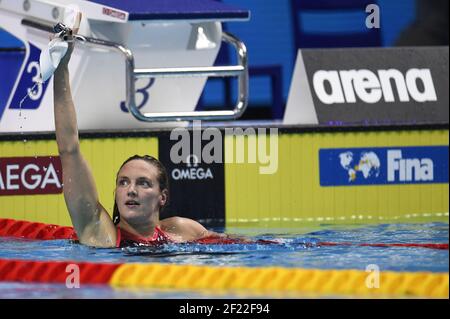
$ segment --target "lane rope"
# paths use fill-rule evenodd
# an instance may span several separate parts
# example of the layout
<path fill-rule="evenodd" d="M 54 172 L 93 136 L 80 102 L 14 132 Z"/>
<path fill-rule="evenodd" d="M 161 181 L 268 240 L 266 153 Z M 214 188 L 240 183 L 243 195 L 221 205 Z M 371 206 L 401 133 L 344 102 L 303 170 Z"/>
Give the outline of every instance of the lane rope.
<path fill-rule="evenodd" d="M 10 219 L 0 219 L 0 237 L 4 237 L 23 238 L 37 240 L 45 240 L 66 239 L 77 240 L 76 232 L 73 227 L 56 225 Z M 318 242 L 317 246 L 358 246 L 381 247 L 399 247 L 422 248 L 445 250 L 449 249 L 449 243 L 361 243 L 339 242 Z M 211 238 L 206 238 L 196 241 L 196 243 L 209 244 L 230 244 L 249 243 L 247 242 L 243 242 L 238 239 L 222 238 L 213 237 Z M 269 240 L 258 240 L 252 243 L 259 244 L 279 244 L 278 242 Z"/>
<path fill-rule="evenodd" d="M 338 242 L 319 242 L 319 245 L 324 246 L 358 246 L 381 247 L 404 247 L 425 248 L 443 250 L 449 250 L 449 243 L 360 243 Z"/>
<path fill-rule="evenodd" d="M 406 297 L 449 298 L 449 273 L 413 272 L 380 272 L 377 279 L 373 273 L 358 270 L 329 270 L 271 267 L 230 267 L 165 264 L 140 264 L 136 263 L 114 264 L 64 261 L 39 261 L 0 259 L 0 282 L 51 283 L 66 283 L 74 265 L 79 266 L 80 288 L 85 284 L 107 284 L 118 289 L 165 289 L 181 291 L 198 291 L 208 295 L 221 295 L 234 294 L 244 296 L 296 297 L 307 295 L 336 296 L 357 296 L 365 298 Z"/>

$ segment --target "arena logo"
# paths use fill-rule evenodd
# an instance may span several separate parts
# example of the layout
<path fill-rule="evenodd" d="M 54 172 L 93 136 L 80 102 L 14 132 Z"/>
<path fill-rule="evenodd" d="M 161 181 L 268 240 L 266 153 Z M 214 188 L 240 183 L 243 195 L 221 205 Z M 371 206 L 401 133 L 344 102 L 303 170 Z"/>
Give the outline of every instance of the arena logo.
<path fill-rule="evenodd" d="M 389 182 L 393 182 L 397 180 L 397 175 L 399 181 L 403 182 L 412 181 L 434 181 L 434 164 L 432 159 L 428 158 L 408 158 L 402 159 L 402 150 L 390 150 L 387 152 L 388 166 L 388 175 L 387 179 Z"/>
<path fill-rule="evenodd" d="M 214 177 L 210 168 L 205 168 L 199 167 L 199 158 L 195 155 L 192 154 L 187 157 L 185 161 L 187 168 L 185 169 L 173 169 L 171 175 L 174 180 L 200 180 L 213 179 Z"/>
<path fill-rule="evenodd" d="M 0 158 L 0 195 L 13 195 L 36 194 L 56 194 L 62 192 L 62 171 L 60 161 L 58 157 L 26 157 L 22 158 Z"/>
<path fill-rule="evenodd" d="M 369 104 L 378 103 L 383 97 L 385 102 L 396 102 L 393 90 L 392 82 L 395 82 L 396 92 L 400 102 L 409 102 L 411 98 L 417 102 L 437 101 L 437 96 L 430 69 L 422 69 L 412 68 L 407 71 L 405 76 L 398 69 L 379 70 L 375 73 L 367 69 L 357 70 L 343 70 L 339 71 L 333 70 L 329 71 L 321 70 L 315 72 L 313 76 L 313 86 L 316 94 L 322 103 L 329 104 L 356 103 L 358 98 L 364 102 Z"/>
<path fill-rule="evenodd" d="M 177 141 L 171 148 L 170 153 L 170 158 L 173 164 L 177 164 L 184 162 L 190 154 L 194 154 L 199 163 L 231 163 L 244 164 L 242 163 L 260 164 L 259 171 L 260 174 L 276 174 L 278 167 L 278 128 L 270 128 L 268 135 L 266 128 L 259 128 L 256 130 L 251 127 L 245 129 L 239 128 L 225 128 L 225 143 L 222 142 L 224 138 L 220 129 L 208 127 L 202 133 L 201 121 L 194 121 L 192 133 L 193 135 L 192 150 L 191 147 L 191 134 L 189 130 L 185 128 L 176 128 L 171 131 L 170 140 Z M 202 146 L 202 141 L 209 141 L 206 145 Z M 224 155 L 223 145 L 225 144 L 226 153 Z"/>

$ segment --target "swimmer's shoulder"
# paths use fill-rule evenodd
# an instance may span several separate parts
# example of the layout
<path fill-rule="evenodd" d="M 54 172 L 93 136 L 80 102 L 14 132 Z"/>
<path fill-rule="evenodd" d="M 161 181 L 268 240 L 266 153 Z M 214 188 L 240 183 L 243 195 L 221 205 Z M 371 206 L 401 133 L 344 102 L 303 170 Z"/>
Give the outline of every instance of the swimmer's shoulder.
<path fill-rule="evenodd" d="M 162 230 L 171 236 L 181 237 L 184 241 L 189 241 L 196 240 L 208 236 L 209 232 L 206 228 L 196 221 L 188 218 L 181 217 L 175 216 L 177 217 L 172 217 L 161 220 L 160 223 L 161 230 Z"/>

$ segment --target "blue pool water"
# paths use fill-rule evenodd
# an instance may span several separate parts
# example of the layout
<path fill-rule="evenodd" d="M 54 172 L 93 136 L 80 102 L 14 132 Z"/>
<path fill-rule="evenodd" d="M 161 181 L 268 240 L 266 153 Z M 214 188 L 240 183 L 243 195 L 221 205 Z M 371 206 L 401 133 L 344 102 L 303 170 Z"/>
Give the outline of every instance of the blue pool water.
<path fill-rule="evenodd" d="M 280 243 L 275 245 L 249 244 L 216 245 L 192 244 L 168 244 L 157 248 L 149 247 L 133 247 L 117 249 L 98 249 L 86 247 L 67 240 L 43 241 L 22 240 L 7 238 L 0 238 L 0 258 L 34 260 L 66 260 L 115 263 L 164 263 L 221 266 L 238 266 L 261 267 L 273 266 L 324 269 L 350 269 L 365 270 L 368 265 L 376 263 L 381 271 L 416 271 L 449 272 L 449 251 L 433 249 L 408 247 L 329 246 L 319 246 L 318 242 L 385 243 L 449 243 L 449 223 L 429 223 L 427 224 L 390 224 L 358 226 L 323 226 L 322 230 L 305 233 L 301 231 L 282 229 L 268 235 L 256 230 L 227 230 L 227 232 L 250 236 L 255 239 L 270 239 Z M 45 285 L 10 283 L 0 283 L 0 298 L 34 297 L 117 298 L 162 298 L 167 297 L 174 298 L 186 296 L 186 292 L 181 293 L 158 291 L 138 291 L 114 290 L 108 287 L 99 287 L 69 292 L 55 285 Z M 192 291 L 190 297 L 202 297 Z"/>

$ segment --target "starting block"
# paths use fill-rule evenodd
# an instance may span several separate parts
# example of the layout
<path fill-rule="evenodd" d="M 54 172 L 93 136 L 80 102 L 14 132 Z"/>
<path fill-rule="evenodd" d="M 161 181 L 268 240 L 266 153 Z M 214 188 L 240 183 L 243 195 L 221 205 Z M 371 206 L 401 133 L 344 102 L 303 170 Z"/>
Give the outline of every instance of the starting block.
<path fill-rule="evenodd" d="M 54 130 L 53 109 L 53 77 L 45 83 L 38 83 L 40 53 L 48 44 L 53 25 L 62 21 L 66 9 L 73 4 L 83 13 L 79 34 L 84 40 L 77 42 L 70 64 L 70 71 L 73 97 L 75 102 L 80 130 L 125 129 L 145 128 L 159 125 L 151 122 L 173 122 L 168 125 L 179 125 L 182 121 L 198 119 L 207 120 L 226 120 L 239 118 L 245 110 L 248 100 L 248 74 L 246 46 L 236 37 L 222 31 L 221 23 L 225 21 L 244 21 L 249 19 L 249 12 L 212 0 L 141 1 L 97 0 L 93 1 L 81 0 L 1 0 L 0 5 L 0 26 L 23 42 L 26 52 L 24 60 L 0 120 L 0 132 L 41 132 Z M 208 77 L 231 77 L 238 78 L 238 98 L 235 106 L 227 110 L 213 111 L 194 111 Z M 236 49 L 237 65 L 212 66 L 223 42 L 230 44 Z M 23 97 L 29 95 L 22 104 Z"/>

